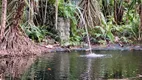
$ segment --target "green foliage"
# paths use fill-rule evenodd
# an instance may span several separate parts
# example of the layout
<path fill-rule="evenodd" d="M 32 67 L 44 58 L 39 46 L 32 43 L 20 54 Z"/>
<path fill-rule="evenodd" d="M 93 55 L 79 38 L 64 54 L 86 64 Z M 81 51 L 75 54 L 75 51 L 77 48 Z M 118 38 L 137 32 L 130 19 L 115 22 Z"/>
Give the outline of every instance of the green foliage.
<path fill-rule="evenodd" d="M 70 44 L 73 45 L 79 45 L 80 44 L 80 40 L 83 38 L 79 35 L 78 36 L 79 30 L 77 30 L 77 16 L 79 15 L 77 11 L 78 8 L 79 10 L 79 7 L 71 3 L 72 2 L 65 3 L 64 0 L 59 0 L 59 7 L 58 5 L 59 9 L 59 15 L 60 17 L 64 17 L 70 19 L 71 23 L 71 31 Z"/>
<path fill-rule="evenodd" d="M 113 23 L 113 19 L 112 17 L 110 21 L 109 19 L 109 22 L 102 21 L 103 24 L 100 26 L 95 26 L 95 28 L 91 29 L 89 29 L 89 31 L 90 35 L 97 39 L 97 42 L 101 43 L 105 43 L 106 41 L 104 40 L 108 40 L 112 42 L 115 42 L 115 36 L 118 36 L 122 42 L 131 43 L 132 41 L 130 40 L 136 40 L 138 38 L 138 34 L 139 30 L 138 32 L 139 23 L 139 19 L 138 15 L 134 17 L 133 16 L 135 15 L 130 14 L 128 15 L 124 15 L 129 18 L 129 21 L 125 22 L 125 24 L 121 25 L 116 25 Z"/>
<path fill-rule="evenodd" d="M 50 4 L 54 4 L 56 0 L 48 0 L 49 5 Z"/>
<path fill-rule="evenodd" d="M 66 3 L 62 0 L 59 1 L 59 7 L 58 5 L 59 9 L 59 16 L 71 19 L 71 22 L 72 20 L 73 24 L 77 24 L 77 20 L 76 19 L 75 14 L 77 14 L 76 10 L 78 7 L 77 6 L 70 3 Z"/>
<path fill-rule="evenodd" d="M 22 28 L 26 33 L 29 37 L 30 38 L 39 42 L 43 41 L 41 40 L 44 39 L 47 33 L 47 31 L 48 30 L 44 29 L 44 26 L 40 27 L 42 26 L 39 27 L 39 26 L 32 25 L 34 26 L 29 26 L 21 25 Z"/>
<path fill-rule="evenodd" d="M 108 14 L 107 11 L 112 11 L 110 10 L 105 9 L 105 11 L 107 13 L 102 14 L 106 16 L 105 17 L 102 17 L 102 25 L 98 26 L 94 26 L 96 27 L 94 29 L 90 29 L 89 31 L 90 35 L 94 37 L 95 39 L 96 37 L 97 42 L 101 43 L 105 43 L 106 41 L 104 40 L 108 40 L 112 42 L 115 42 L 115 36 L 118 36 L 122 42 L 131 43 L 132 41 L 130 40 L 136 40 L 138 39 L 139 31 L 139 22 L 140 24 L 139 16 L 135 8 L 137 8 L 136 3 L 137 5 L 137 1 L 133 0 L 129 2 L 129 4 L 123 1 L 120 2 L 120 4 L 124 6 L 124 10 L 123 23 L 120 25 L 116 25 L 114 21 L 114 17 L 112 13 L 113 13 L 114 12 L 109 12 L 112 14 L 107 15 L 107 16 L 104 14 Z M 102 8 L 103 10 L 106 6 L 107 8 L 111 6 L 112 8 L 114 7 L 113 0 L 100 0 L 103 1 L 104 1 L 105 4 L 102 5 Z M 99 2 L 101 3 L 103 2 L 101 2 Z"/>
<path fill-rule="evenodd" d="M 122 5 L 123 5 L 124 9 L 123 22 L 121 25 L 116 25 L 114 19 L 114 10 L 113 12 L 114 4 L 114 0 L 100 0 L 100 4 L 103 12 L 101 19 L 102 20 L 102 24 L 98 26 L 95 26 L 92 30 L 92 28 L 88 31 L 92 40 L 95 42 L 100 43 L 106 43 L 107 40 L 113 43 L 114 41 L 115 43 L 115 36 L 118 36 L 122 42 L 126 42 L 127 43 L 131 42 L 131 40 L 136 40 L 138 39 L 139 31 L 139 25 L 140 21 L 139 20 L 139 16 L 136 10 L 137 4 L 140 4 L 141 2 L 140 0 L 136 1 L 137 0 L 131 0 L 130 3 L 123 2 L 125 1 L 123 0 L 119 1 L 119 6 Z M 73 4 L 69 1 L 68 2 L 64 2 L 64 0 L 59 0 L 58 5 L 59 12 L 58 16 L 61 17 L 67 18 L 71 20 L 71 31 L 70 44 L 73 45 L 79 45 L 81 41 L 86 34 L 86 33 L 83 29 L 77 28 L 78 21 L 80 18 L 80 14 L 78 10 L 82 10 L 79 7 Z M 52 30 L 46 31 L 48 29 L 43 29 L 42 27 L 30 26 L 24 26 L 23 28 L 30 38 L 36 40 L 40 42 L 44 37 L 44 36 L 48 34 L 49 35 L 55 35 L 55 33 L 51 33 L 50 31 Z M 47 1 L 51 4 L 55 4 L 55 0 L 49 0 Z M 106 17 L 103 17 L 104 16 Z"/>
<path fill-rule="evenodd" d="M 73 31 L 72 34 L 70 38 L 70 44 L 73 45 L 80 45 L 82 38 L 86 35 L 86 31 L 85 33 L 83 29 L 76 29 L 73 34 Z"/>
<path fill-rule="evenodd" d="M 114 2 L 113 0 L 101 0 L 100 3 L 103 3 L 102 8 L 102 10 L 105 10 L 101 17 L 102 19 L 102 25 L 98 26 L 94 26 L 96 27 L 92 29 L 93 28 L 89 29 L 90 38 L 91 37 L 93 37 L 93 40 L 99 43 L 106 43 L 106 41 L 115 42 L 115 37 L 118 36 L 121 42 L 129 43 L 133 42 L 130 40 L 136 40 L 138 38 L 139 32 L 139 16 L 135 8 L 136 6 L 136 2 L 137 1 L 133 0 L 129 3 L 123 1 L 119 1 L 119 5 L 123 5 L 124 9 L 123 22 L 121 25 L 116 25 L 115 23 L 113 14 Z M 82 31 L 79 35 L 77 29 L 76 24 L 73 23 L 78 21 L 75 20 L 77 20 L 76 17 L 74 19 L 74 15 L 76 12 L 77 14 L 76 9 L 80 9 L 72 6 L 68 5 L 69 3 L 62 4 L 65 2 L 61 2 L 63 3 L 59 5 L 59 10 L 61 10 L 62 11 L 58 14 L 61 16 L 69 18 L 73 21 L 73 20 L 75 21 L 71 23 L 71 35 L 72 35 L 71 39 L 72 43 L 75 42 L 75 44 L 79 43 L 83 37 L 82 33 L 83 34 L 87 32 Z M 103 17 L 103 15 L 105 15 L 105 17 Z M 107 11 L 106 9 L 107 7 Z"/>

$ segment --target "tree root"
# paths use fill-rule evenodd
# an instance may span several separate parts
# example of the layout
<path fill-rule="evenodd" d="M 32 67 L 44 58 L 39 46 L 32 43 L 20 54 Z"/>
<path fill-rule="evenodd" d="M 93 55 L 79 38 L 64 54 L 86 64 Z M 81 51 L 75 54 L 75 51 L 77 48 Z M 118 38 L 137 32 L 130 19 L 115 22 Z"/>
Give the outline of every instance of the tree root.
<path fill-rule="evenodd" d="M 101 21 L 101 13 L 100 8 L 97 1 L 95 0 L 96 1 L 90 0 L 82 0 L 79 5 L 83 10 L 82 9 L 82 13 L 84 17 L 85 21 L 87 25 L 87 26 L 92 28 L 96 26 L 96 25 L 100 25 Z M 80 22 L 82 22 L 81 19 Z"/>
<path fill-rule="evenodd" d="M 11 25 L 6 28 L 2 28 L 4 29 L 4 33 L 1 39 L 0 40 L 0 55 L 3 56 L 7 55 L 11 56 L 22 55 L 32 55 L 39 54 L 45 51 L 46 50 L 45 48 L 38 45 L 28 38 L 19 25 L 21 18 L 23 14 L 23 10 L 25 5 L 25 2 L 23 0 L 19 0 L 18 3 L 19 4 L 15 14 L 14 15 L 12 19 L 13 21 Z"/>

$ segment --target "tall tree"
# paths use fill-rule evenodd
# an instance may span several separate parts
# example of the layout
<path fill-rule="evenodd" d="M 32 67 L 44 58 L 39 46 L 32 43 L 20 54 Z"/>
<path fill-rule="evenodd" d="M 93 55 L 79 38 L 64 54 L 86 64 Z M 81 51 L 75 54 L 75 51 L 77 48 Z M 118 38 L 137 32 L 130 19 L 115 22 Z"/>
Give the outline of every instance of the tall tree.
<path fill-rule="evenodd" d="M 31 41 L 28 37 L 28 36 L 25 35 L 24 31 L 22 31 L 22 30 L 19 24 L 20 24 L 21 18 L 22 17 L 25 5 L 25 1 L 23 0 L 19 0 L 14 4 L 17 5 L 15 12 L 12 16 L 12 24 L 11 24 L 6 27 L 4 26 L 6 22 L 3 22 L 4 24 L 4 25 L 1 26 L 3 27 L 0 27 L 4 30 L 2 30 L 0 35 L 4 36 L 2 38 L 1 36 L 0 43 L 0 53 L 13 54 L 24 55 L 22 54 L 27 55 L 36 53 L 40 53 L 41 51 L 41 47 L 38 46 L 34 44 L 35 43 Z M 6 2 L 4 2 L 8 0 L 3 0 L 3 4 L 5 3 L 6 5 Z M 6 14 L 2 14 L 2 16 L 5 15 L 6 17 Z M 2 7 L 4 8 L 3 10 L 6 8 Z M 5 12 L 4 10 L 3 12 Z M 5 17 L 4 18 L 5 20 Z"/>

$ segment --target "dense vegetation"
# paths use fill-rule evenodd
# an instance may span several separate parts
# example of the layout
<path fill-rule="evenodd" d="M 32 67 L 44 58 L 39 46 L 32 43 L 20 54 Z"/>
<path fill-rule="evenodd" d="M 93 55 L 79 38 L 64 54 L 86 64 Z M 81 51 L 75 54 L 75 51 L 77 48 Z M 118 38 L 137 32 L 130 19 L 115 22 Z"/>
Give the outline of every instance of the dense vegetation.
<path fill-rule="evenodd" d="M 86 28 L 88 30 L 91 43 L 94 44 L 102 44 L 117 43 L 117 42 L 122 44 L 127 43 L 133 43 L 137 41 L 141 41 L 142 39 L 142 7 L 141 0 L 7 0 L 2 0 L 0 5 L 1 16 L 0 37 L 0 50 L 9 53 L 14 50 L 14 53 L 20 51 L 21 54 L 26 51 L 26 53 L 35 53 L 35 50 L 40 47 L 36 45 L 35 42 L 44 42 L 49 43 L 48 38 L 53 39 L 57 41 L 59 41 L 59 37 L 56 30 L 58 22 L 58 17 L 62 17 L 65 18 L 70 19 L 71 30 L 70 33 L 70 40 L 69 44 L 72 45 L 80 45 L 80 43 L 85 42 L 86 42 L 86 35 L 87 37 Z M 9 50 L 9 52 L 6 51 Z"/>

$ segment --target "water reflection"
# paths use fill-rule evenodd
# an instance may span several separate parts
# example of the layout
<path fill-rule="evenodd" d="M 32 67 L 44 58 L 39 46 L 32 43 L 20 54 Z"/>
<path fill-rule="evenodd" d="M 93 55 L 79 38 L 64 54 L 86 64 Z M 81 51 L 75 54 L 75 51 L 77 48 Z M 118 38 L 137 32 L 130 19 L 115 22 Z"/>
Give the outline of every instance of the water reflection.
<path fill-rule="evenodd" d="M 80 80 L 91 80 L 91 70 L 92 72 L 91 68 L 92 64 L 92 59 L 90 57 L 88 60 L 88 64 L 86 65 L 87 67 L 86 71 L 82 74 L 81 73 Z"/>
<path fill-rule="evenodd" d="M 11 58 L 6 58 L 0 59 L 0 69 L 1 79 L 4 80 L 20 80 L 20 78 L 24 71 L 25 71 L 30 67 L 33 62 L 34 64 L 35 58 L 36 57 L 13 57 Z"/>
<path fill-rule="evenodd" d="M 69 73 L 70 69 L 70 61 L 68 53 L 64 54 L 56 55 L 55 59 L 54 57 L 55 63 L 55 80 L 69 80 L 69 76 L 70 72 Z"/>
<path fill-rule="evenodd" d="M 108 80 L 119 79 L 142 80 L 141 78 L 139 78 L 142 74 L 142 68 L 141 70 L 142 64 L 142 55 L 140 51 L 132 52 L 124 51 L 126 52 L 116 51 L 107 51 L 108 54 L 112 56 L 111 57 L 105 58 L 104 57 L 100 58 L 92 58 L 80 57 L 80 55 L 85 55 L 85 53 L 84 52 L 80 52 L 62 53 L 56 53 L 49 57 L 49 55 L 44 55 L 40 57 L 27 57 L 23 58 L 19 57 L 15 58 L 8 58 L 0 59 L 0 70 L 1 78 L 3 78 L 3 80 Z M 103 54 L 106 54 L 106 51 L 99 51 L 95 53 Z"/>

